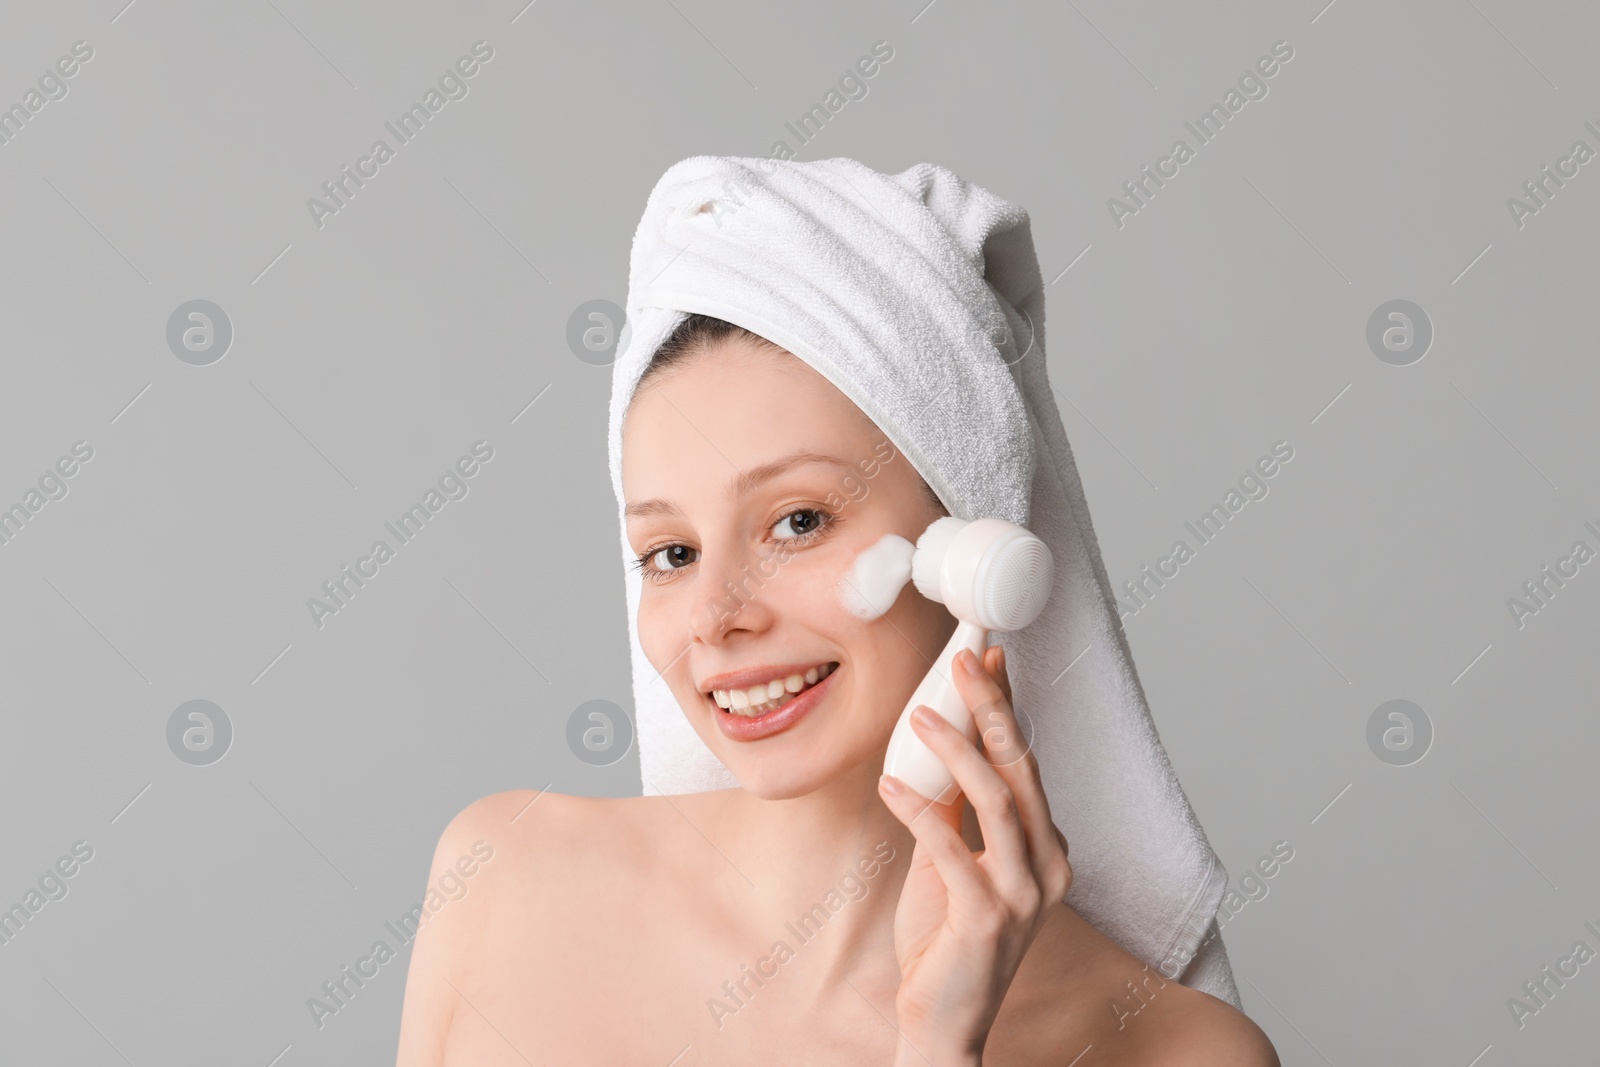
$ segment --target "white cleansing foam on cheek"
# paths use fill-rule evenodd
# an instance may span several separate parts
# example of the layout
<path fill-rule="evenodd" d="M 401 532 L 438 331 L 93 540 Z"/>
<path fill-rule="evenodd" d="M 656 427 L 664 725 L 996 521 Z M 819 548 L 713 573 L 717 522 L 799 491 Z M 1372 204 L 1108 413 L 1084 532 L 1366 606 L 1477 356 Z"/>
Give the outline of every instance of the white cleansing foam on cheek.
<path fill-rule="evenodd" d="M 840 601 L 848 612 L 864 620 L 874 620 L 887 612 L 911 577 L 915 544 L 893 533 L 885 535 L 862 552 L 837 584 Z"/>

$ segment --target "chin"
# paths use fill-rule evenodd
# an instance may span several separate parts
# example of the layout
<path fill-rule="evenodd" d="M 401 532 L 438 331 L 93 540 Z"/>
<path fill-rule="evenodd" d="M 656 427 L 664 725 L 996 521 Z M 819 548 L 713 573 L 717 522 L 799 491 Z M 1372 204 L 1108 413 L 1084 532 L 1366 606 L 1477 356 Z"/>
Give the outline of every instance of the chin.
<path fill-rule="evenodd" d="M 864 788 L 875 796 L 876 780 L 883 767 L 892 721 L 868 738 L 853 730 L 848 737 L 834 722 L 825 729 L 794 734 L 786 744 L 773 747 L 737 745 L 730 751 L 726 744 L 710 744 L 714 755 L 728 768 L 744 791 L 759 799 L 776 801 L 793 799 L 834 787 L 845 780 L 864 782 Z"/>
<path fill-rule="evenodd" d="M 846 768 L 838 766 L 824 768 L 775 764 L 779 761 L 747 758 L 731 769 L 744 791 L 760 799 L 775 801 L 792 799 L 813 793 L 845 774 Z"/>
<path fill-rule="evenodd" d="M 851 709 L 842 703 L 838 717 L 823 716 L 792 731 L 749 745 L 724 738 L 713 724 L 696 723 L 697 732 L 719 762 L 725 766 L 747 793 L 764 800 L 786 800 L 812 794 L 858 772 L 869 763 L 878 770 L 882 767 L 893 722 L 884 724 L 879 736 L 864 738 L 858 735 L 846 737 L 841 725 L 851 721 Z M 868 777 L 875 783 L 876 773 Z"/>

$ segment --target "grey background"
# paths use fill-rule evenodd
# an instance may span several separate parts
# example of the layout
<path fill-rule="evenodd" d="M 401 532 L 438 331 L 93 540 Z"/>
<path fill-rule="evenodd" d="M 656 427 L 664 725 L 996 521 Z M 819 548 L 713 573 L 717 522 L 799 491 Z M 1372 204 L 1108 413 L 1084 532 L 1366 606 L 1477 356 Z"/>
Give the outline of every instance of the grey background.
<path fill-rule="evenodd" d="M 1280 439 L 1295 459 L 1126 626 L 1167 751 L 1233 882 L 1282 839 L 1295 856 L 1223 930 L 1246 1007 L 1290 1063 L 1567 1063 L 1593 1051 L 1600 965 L 1589 965 L 1519 1030 L 1506 1001 L 1600 922 L 1594 699 L 1600 565 L 1590 564 L 1520 629 L 1506 600 L 1600 523 L 1593 316 L 1600 163 L 1589 164 L 1519 229 L 1505 203 L 1600 121 L 1600 10 L 1578 3 L 988 4 L 488 3 L 102 1 L 5 5 L 0 20 L 0 105 L 10 106 L 80 38 L 95 55 L 0 153 L 0 505 L 9 506 L 80 439 L 95 455 L 0 553 L 1 905 L 10 906 L 78 839 L 95 855 L 0 953 L 0 1058 L 16 1063 L 309 1065 L 392 1061 L 407 959 L 394 961 L 319 1030 L 305 1002 L 420 898 L 438 832 L 471 799 L 513 787 L 620 796 L 638 792 L 637 756 L 592 768 L 567 749 L 567 716 L 591 698 L 630 703 L 621 574 L 604 447 L 608 374 L 566 348 L 567 316 L 585 300 L 624 298 L 628 244 L 650 186 L 669 164 L 695 153 L 763 155 L 781 138 L 808 159 L 847 155 L 887 172 L 933 160 L 1028 208 L 1048 287 L 1049 361 L 1113 585 L 1135 577 Z M 469 488 L 319 631 L 304 604 L 480 438 L 496 450 Z M 304 204 L 481 38 L 495 58 L 321 230 Z M 1280 39 L 1296 52 L 1253 101 L 1120 230 L 1105 205 Z M 233 346 L 219 363 L 191 367 L 166 347 L 167 316 L 191 299 L 215 301 L 233 321 Z M 1367 316 L 1391 298 L 1419 303 L 1436 330 L 1425 359 L 1395 368 L 1366 347 Z M 1392 767 L 1367 747 L 1367 718 L 1389 699 L 1415 701 L 1435 730 L 1425 759 Z M 167 749 L 168 716 L 196 698 L 224 708 L 235 734 L 221 761 L 192 767 Z M 803 148 L 787 128 L 880 39 L 895 57 Z"/>

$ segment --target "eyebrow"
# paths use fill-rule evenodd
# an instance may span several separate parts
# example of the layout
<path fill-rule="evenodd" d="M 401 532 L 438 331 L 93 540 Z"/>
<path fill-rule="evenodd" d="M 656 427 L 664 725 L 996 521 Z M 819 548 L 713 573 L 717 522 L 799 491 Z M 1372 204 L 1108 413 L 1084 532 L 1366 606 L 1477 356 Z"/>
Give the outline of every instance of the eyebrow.
<path fill-rule="evenodd" d="M 853 465 L 835 456 L 804 449 L 738 474 L 729 485 L 730 501 L 746 494 L 795 467 L 810 463 L 822 463 L 853 470 Z M 625 507 L 625 517 L 639 517 L 662 514 L 675 515 L 679 513 L 677 507 L 661 497 L 629 504 Z"/>

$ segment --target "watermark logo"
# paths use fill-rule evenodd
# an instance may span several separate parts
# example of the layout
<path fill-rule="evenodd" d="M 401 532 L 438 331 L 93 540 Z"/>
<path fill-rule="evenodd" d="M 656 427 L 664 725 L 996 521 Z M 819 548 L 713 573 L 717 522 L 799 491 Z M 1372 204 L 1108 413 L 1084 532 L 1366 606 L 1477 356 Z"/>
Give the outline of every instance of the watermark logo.
<path fill-rule="evenodd" d="M 1541 1012 L 1569 982 L 1581 973 L 1580 968 L 1595 958 L 1596 953 L 1583 939 L 1575 941 L 1569 954 L 1556 960 L 1553 967 L 1546 963 L 1535 978 L 1524 982 L 1521 988 L 1526 1000 L 1514 996 L 1507 999 L 1506 1005 L 1519 1031 L 1525 1027 L 1527 1018 Z M 1600 929 L 1593 920 L 1584 922 L 1585 930 L 1600 939 Z"/>
<path fill-rule="evenodd" d="M 1284 439 L 1274 443 L 1269 455 L 1262 456 L 1238 479 L 1238 488 L 1230 488 L 1220 500 L 1194 520 L 1184 524 L 1197 543 L 1191 546 L 1185 537 L 1175 541 L 1167 555 L 1158 559 L 1153 570 L 1148 563 L 1142 568 L 1141 577 L 1124 581 L 1121 586 L 1126 597 L 1118 601 L 1120 620 L 1141 612 L 1167 584 L 1181 573 L 1181 568 L 1199 556 L 1199 548 L 1211 543 L 1233 519 L 1242 512 L 1248 503 L 1265 499 L 1271 491 L 1268 483 L 1295 455 L 1292 446 Z"/>
<path fill-rule="evenodd" d="M 1433 326 L 1427 313 L 1416 304 L 1408 300 L 1396 299 L 1382 304 L 1371 313 L 1366 328 L 1366 336 L 1369 347 L 1377 358 L 1393 366 L 1408 366 L 1421 360 L 1430 348 L 1433 337 Z"/>
<path fill-rule="evenodd" d="M 570 314 L 566 328 L 566 336 L 569 349 L 583 362 L 595 366 L 609 366 L 626 350 L 631 334 L 631 327 L 622 308 L 608 300 L 595 298 L 580 305 Z"/>
<path fill-rule="evenodd" d="M 1514 224 L 1519 231 L 1525 227 L 1527 218 L 1541 212 L 1569 180 L 1578 176 L 1581 167 L 1596 157 L 1596 151 L 1580 138 L 1573 142 L 1568 155 L 1557 158 L 1553 172 L 1549 164 L 1543 164 L 1538 176 L 1523 183 L 1522 190 L 1527 199 L 1523 200 L 1514 196 L 1507 198 L 1506 205 Z M 1600 130 L 1593 121 L 1585 121 L 1585 129 L 1600 139 Z"/>
<path fill-rule="evenodd" d="M 762 558 L 753 568 L 746 566 L 737 581 L 730 579 L 724 581 L 724 594 L 707 608 L 715 615 L 715 624 L 720 631 L 725 630 L 748 602 L 752 601 L 767 584 L 776 578 L 781 568 L 793 559 L 799 550 L 781 542 L 770 554 Z M 874 445 L 872 456 L 857 459 L 855 466 L 862 473 L 859 478 L 854 472 L 845 474 L 836 488 L 829 491 L 824 500 L 824 509 L 837 515 L 850 505 L 866 499 L 870 492 L 870 481 L 898 454 L 892 443 L 885 438 Z"/>
<path fill-rule="evenodd" d="M 1222 929 L 1251 903 L 1264 900 L 1271 893 L 1268 881 L 1276 876 L 1295 856 L 1294 847 L 1284 839 L 1273 843 L 1270 853 L 1260 856 L 1248 871 L 1238 879 L 1237 888 L 1230 884 L 1219 902 L 1216 917 L 1216 930 L 1197 946 L 1192 953 L 1182 958 L 1170 953 L 1162 961 L 1158 968 L 1162 976 L 1176 980 L 1196 954 L 1221 933 Z"/>
<path fill-rule="evenodd" d="M 397 543 L 393 547 L 382 537 L 375 541 L 367 554 L 356 559 L 354 569 L 345 563 L 336 577 L 323 583 L 322 590 L 327 599 L 308 597 L 306 604 L 312 623 L 320 632 L 324 627 L 326 617 L 335 615 L 348 606 L 365 585 L 381 573 L 382 567 L 398 557 L 398 548 L 412 542 L 444 508 L 448 502 L 464 500 L 470 491 L 470 482 L 495 455 L 493 445 L 481 438 L 471 446 L 470 455 L 463 455 L 437 479 L 437 488 L 430 487 L 421 498 L 392 522 L 386 521 L 384 527 Z"/>
<path fill-rule="evenodd" d="M 997 317 L 982 325 L 974 326 L 969 333 L 969 340 L 976 347 L 992 346 L 1000 355 L 1002 362 L 1009 367 L 1021 362 L 1034 348 L 1035 328 L 1030 316 L 1023 310 L 1018 308 L 1025 324 L 1025 333 L 1019 337 L 1012 329 L 1009 317 L 1002 312 Z"/>
<path fill-rule="evenodd" d="M 726 1019 L 748 1005 L 757 992 L 780 974 L 782 965 L 796 957 L 798 950 L 822 934 L 830 919 L 848 904 L 863 899 L 870 890 L 870 881 L 897 856 L 894 847 L 885 839 L 877 843 L 871 853 L 858 859 L 816 903 L 795 919 L 784 924 L 785 933 L 794 939 L 794 945 L 781 938 L 775 941 L 768 953 L 757 959 L 754 965 L 741 964 L 739 977 L 725 981 L 722 986 L 722 996 L 708 997 L 706 1003 L 712 1021 L 720 1031 Z"/>
<path fill-rule="evenodd" d="M 328 1019 L 346 1008 L 367 982 L 377 977 L 384 965 L 399 957 L 400 952 L 413 941 L 420 927 L 449 903 L 465 898 L 471 890 L 469 882 L 494 856 L 494 847 L 481 838 L 471 846 L 470 854 L 459 857 L 453 865 L 445 868 L 435 883 L 430 884 L 424 900 L 394 920 L 384 922 L 385 936 L 373 942 L 367 954 L 356 959 L 354 965 L 344 964 L 334 977 L 321 983 L 320 996 L 307 997 L 306 1006 L 316 1030 L 323 1029 Z M 387 935 L 393 935 L 395 943 L 392 947 Z"/>
<path fill-rule="evenodd" d="M 440 113 L 448 102 L 464 100 L 470 92 L 469 82 L 494 56 L 494 48 L 481 38 L 471 46 L 470 55 L 463 55 L 437 79 L 437 88 L 429 86 L 419 102 L 414 103 L 394 120 L 383 123 L 396 142 L 393 146 L 383 137 L 373 141 L 368 154 L 357 158 L 354 169 L 344 163 L 337 175 L 321 185 L 324 198 L 309 197 L 305 204 L 317 230 L 324 228 L 327 219 L 347 207 L 358 191 L 379 174 L 381 167 L 395 158 L 399 147 L 408 144 L 420 134 L 433 117 Z"/>
<path fill-rule="evenodd" d="M 1366 728 L 1366 735 L 1369 748 L 1380 760 L 1393 766 L 1408 766 L 1421 760 L 1430 748 L 1433 735 L 1431 720 L 1425 711 L 1412 701 L 1395 699 L 1386 702 L 1374 710 L 1369 717 Z"/>
<path fill-rule="evenodd" d="M 1269 55 L 1263 55 L 1237 79 L 1237 89 L 1230 87 L 1219 102 L 1215 102 L 1194 121 L 1183 123 L 1197 143 L 1192 147 L 1184 137 L 1176 139 L 1168 154 L 1156 160 L 1154 172 L 1149 164 L 1142 165 L 1140 176 L 1122 182 L 1126 201 L 1113 196 L 1106 201 L 1111 220 L 1119 231 L 1125 227 L 1126 219 L 1141 212 L 1169 180 L 1179 175 L 1182 166 L 1196 158 L 1199 146 L 1209 145 L 1250 102 L 1265 99 L 1269 92 L 1268 80 L 1274 77 L 1295 55 L 1293 47 L 1285 39 L 1274 42 Z"/>
<path fill-rule="evenodd" d="M 229 750 L 233 737 L 233 729 L 230 718 L 220 706 L 208 700 L 196 699 L 183 703 L 170 714 L 166 727 L 166 736 L 169 749 L 182 761 L 193 766 L 207 766 L 220 760 Z"/>
<path fill-rule="evenodd" d="M 879 73 L 880 64 L 887 64 L 894 56 L 894 48 L 885 40 L 881 39 L 873 43 L 870 55 L 863 55 L 838 79 L 838 89 L 829 89 L 821 101 L 813 105 L 793 122 L 784 122 L 785 128 L 796 137 L 800 146 L 804 146 L 817 137 L 829 121 L 843 110 L 849 102 L 863 100 L 869 93 L 867 80 Z M 774 145 L 774 155 L 779 144 L 788 149 L 781 140 Z"/>
<path fill-rule="evenodd" d="M 1572 544 L 1569 556 L 1558 557 L 1553 566 L 1546 563 L 1537 576 L 1525 582 L 1521 588 L 1526 600 L 1514 596 L 1507 599 L 1506 606 L 1518 630 L 1525 628 L 1527 618 L 1539 614 L 1568 582 L 1580 575 L 1580 568 L 1596 557 L 1596 551 L 1580 538 Z M 1600 538 L 1600 531 L 1592 522 L 1586 522 L 1585 527 Z"/>
<path fill-rule="evenodd" d="M 69 55 L 63 55 L 37 79 L 37 88 L 30 87 L 18 102 L 8 106 L 0 104 L 0 147 L 7 146 L 48 103 L 65 99 L 69 92 L 68 80 L 75 76 L 82 67 L 94 57 L 94 49 L 84 40 L 78 40 L 71 47 Z"/>
<path fill-rule="evenodd" d="M 609 766 L 623 758 L 631 748 L 634 736 L 634 727 L 630 716 L 615 703 L 604 699 L 594 699 L 579 705 L 568 717 L 566 735 L 569 750 L 580 760 L 592 766 Z"/>
<path fill-rule="evenodd" d="M 69 855 L 63 855 L 37 879 L 36 886 L 31 886 L 19 901 L 0 911 L 0 946 L 9 944 L 36 915 L 49 903 L 64 899 L 70 891 L 68 881 L 78 873 L 82 866 L 94 858 L 94 850 L 88 842 L 80 840 L 73 844 Z"/>
<path fill-rule="evenodd" d="M 50 502 L 64 499 L 70 491 L 68 480 L 80 471 L 82 464 L 87 464 L 94 456 L 94 449 L 85 439 L 73 443 L 70 455 L 62 455 L 38 480 L 36 489 L 30 486 L 19 501 L 7 506 L 0 504 L 0 546 L 8 545 L 22 530 L 26 524 Z"/>
<path fill-rule="evenodd" d="M 784 122 L 785 129 L 796 137 L 801 148 L 817 138 L 825 126 L 851 102 L 864 99 L 870 90 L 866 80 L 878 76 L 883 66 L 894 58 L 894 48 L 887 40 L 881 39 L 871 45 L 870 54 L 861 56 L 838 80 L 838 89 L 829 89 L 820 102 L 812 105 L 794 122 Z M 716 194 L 702 199 L 692 212 L 693 216 L 709 215 L 712 222 L 720 231 L 724 218 L 735 214 L 744 207 L 759 181 L 746 171 L 738 170 L 724 181 Z M 768 177 L 796 157 L 796 151 L 781 137 L 774 141 L 766 157 L 761 157 L 757 167 Z"/>
<path fill-rule="evenodd" d="M 1124 1029 L 1129 1018 L 1136 1017 L 1158 992 L 1168 984 L 1158 973 L 1152 971 L 1147 963 L 1139 973 L 1145 976 L 1137 986 L 1132 980 L 1124 981 L 1129 994 L 1123 996 L 1119 996 L 1110 1003 L 1111 1010 L 1118 1023 L 1118 1031 Z M 1155 984 L 1152 989 L 1151 983 L 1153 979 Z"/>
<path fill-rule="evenodd" d="M 177 358 L 193 366 L 207 366 L 220 360 L 230 348 L 233 337 L 233 330 L 230 318 L 218 305 L 208 300 L 196 299 L 180 305 L 171 313 L 166 325 L 166 335 L 169 348 Z"/>

